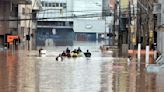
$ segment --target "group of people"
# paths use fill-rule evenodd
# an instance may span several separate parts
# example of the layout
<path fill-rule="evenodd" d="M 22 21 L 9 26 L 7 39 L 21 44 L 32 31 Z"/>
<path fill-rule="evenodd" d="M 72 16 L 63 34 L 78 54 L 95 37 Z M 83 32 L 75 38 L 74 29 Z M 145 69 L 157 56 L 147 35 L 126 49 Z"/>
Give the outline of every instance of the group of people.
<path fill-rule="evenodd" d="M 56 57 L 56 60 L 58 61 L 60 60 L 58 59 L 63 60 L 63 57 L 77 57 L 81 55 L 82 53 L 82 51 L 80 47 L 77 48 L 79 49 L 75 49 L 72 51 L 68 48 Z M 89 50 L 86 50 L 88 51 L 83 54 L 87 57 L 90 57 L 91 56 L 91 52 L 90 54 Z M 88 56 L 88 54 L 89 54 L 89 55 Z"/>
<path fill-rule="evenodd" d="M 83 55 L 81 54 L 84 54 L 86 58 L 87 57 L 91 57 L 91 54 L 88 49 L 87 52 L 82 53 L 82 51 L 80 47 L 77 48 L 79 49 L 75 49 L 72 51 L 68 48 L 56 57 L 57 62 L 58 61 L 62 61 L 63 59 L 63 57 L 78 57 Z M 39 56 L 44 55 L 46 54 L 46 50 L 45 50 L 41 48 L 39 50 Z"/>

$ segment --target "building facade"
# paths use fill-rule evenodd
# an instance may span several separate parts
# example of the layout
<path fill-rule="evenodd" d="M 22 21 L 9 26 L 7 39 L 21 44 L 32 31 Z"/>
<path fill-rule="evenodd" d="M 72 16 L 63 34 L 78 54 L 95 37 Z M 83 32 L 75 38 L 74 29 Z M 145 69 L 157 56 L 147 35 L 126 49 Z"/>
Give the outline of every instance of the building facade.
<path fill-rule="evenodd" d="M 36 14 L 41 8 L 41 4 L 40 0 L 32 0 L 31 4 L 19 4 L 18 7 L 18 17 L 20 20 L 18 23 L 18 33 L 21 41 L 20 48 L 23 49 L 29 50 L 34 49 L 35 49 L 35 32 L 37 27 L 37 23 Z"/>
<path fill-rule="evenodd" d="M 72 11 L 73 7 L 72 2 L 73 4 L 72 0 L 54 0 L 46 1 L 48 0 L 43 0 L 41 1 L 42 5 L 42 11 L 40 11 L 37 15 L 37 17 L 41 20 L 38 20 L 38 24 L 36 33 L 37 35 L 36 39 L 37 45 L 37 46 L 48 45 L 49 45 L 49 43 L 56 45 L 63 45 L 67 44 L 72 45 L 73 33 L 73 19 L 71 19 L 73 13 Z M 64 35 L 67 34 L 69 35 Z M 49 42 L 50 41 L 52 42 Z"/>
<path fill-rule="evenodd" d="M 149 45 L 151 50 L 152 49 L 154 48 L 153 44 L 157 42 L 157 29 L 156 31 L 157 23 L 156 25 L 157 19 L 157 15 L 153 13 L 154 3 L 157 3 L 157 0 L 138 0 L 137 3 L 137 9 L 138 7 L 137 16 L 137 28 L 136 41 L 137 43 L 141 43 L 142 50 L 143 49 L 147 48 L 145 47 Z"/>
<path fill-rule="evenodd" d="M 94 37 L 95 38 L 94 42 L 95 40 L 104 39 L 108 39 L 110 38 L 106 36 L 108 35 L 111 30 L 112 21 L 111 12 L 108 4 L 108 0 L 89 0 L 91 1 L 85 0 L 79 0 L 77 1 L 75 0 L 74 7 L 74 11 L 81 11 L 79 12 L 75 12 L 74 15 L 78 16 L 76 17 L 78 18 L 74 19 L 74 23 L 75 39 L 79 39 L 80 38 L 76 38 L 76 37 L 80 37 L 77 35 L 85 35 L 85 33 L 86 31 L 86 35 L 88 35 L 88 32 L 90 36 L 89 36 L 85 36 L 86 38 L 84 39 L 91 39 L 89 38 L 86 37 Z M 86 26 L 89 26 L 87 25 L 93 26 L 89 28 L 85 27 Z M 98 25 L 102 27 L 98 28 L 97 27 Z M 75 27 L 78 25 L 79 25 L 77 29 L 77 27 Z M 79 26 L 81 25 L 82 23 L 82 26 Z M 93 22 L 94 20 L 94 24 Z M 88 23 L 86 24 L 84 23 Z M 83 25 L 85 24 L 85 26 Z M 93 34 L 90 34 L 91 33 Z"/>
<path fill-rule="evenodd" d="M 32 2 L 29 0 L 0 0 L 0 46 L 7 46 L 7 39 L 6 35 L 9 34 L 17 35 L 18 33 L 17 28 L 18 30 L 18 24 L 17 26 L 18 22 L 17 20 L 18 18 L 18 4 L 28 4 Z"/>
<path fill-rule="evenodd" d="M 5 0 L 1 0 L 0 3 L 0 13 L 1 11 L 0 18 L 0 45 L 8 46 L 10 48 L 11 46 L 9 45 L 13 45 L 17 47 L 21 47 L 26 50 L 29 49 L 29 50 L 33 48 L 32 46 L 34 43 L 34 41 L 30 40 L 27 41 L 27 36 L 30 34 L 30 36 L 28 38 L 32 38 L 33 34 L 33 32 L 36 28 L 36 11 L 37 11 L 41 8 L 41 4 L 40 4 L 39 0 Z M 20 45 L 17 44 L 13 42 L 9 44 L 7 37 L 10 35 L 19 37 L 19 39 Z"/>
<path fill-rule="evenodd" d="M 99 33 L 104 33 L 109 30 L 109 22 L 107 22 L 108 20 L 111 21 L 111 18 L 104 18 L 103 13 L 103 0 L 54 0 L 49 1 L 43 0 L 42 3 L 43 9 L 42 11 L 38 13 L 38 18 L 42 19 L 38 21 L 38 28 L 37 33 L 38 35 L 36 39 L 37 39 L 38 45 L 46 45 L 46 40 L 53 40 L 54 43 L 52 43 L 58 45 L 56 44 L 63 45 L 58 43 L 71 43 L 70 46 L 74 40 L 78 40 L 80 39 L 78 35 L 88 34 L 93 36 L 94 40 L 98 39 L 97 33 L 95 29 L 95 31 L 89 30 L 86 33 L 83 29 L 86 27 L 82 28 L 81 27 L 80 23 L 81 24 L 88 22 L 89 20 L 91 21 L 95 21 L 95 23 L 100 23 L 98 22 L 103 21 L 100 25 L 104 24 L 104 28 L 98 29 L 96 30 L 99 30 Z M 66 33 L 68 34 L 70 34 L 66 36 L 62 34 Z M 47 34 L 47 36 L 42 35 L 44 34 Z M 92 25 L 95 26 L 99 24 L 97 24 Z M 78 27 L 75 26 L 79 25 L 78 26 Z M 82 31 L 84 32 L 82 33 L 81 31 Z M 94 34 L 89 34 L 92 33 Z M 89 38 L 84 38 L 87 39 Z"/>

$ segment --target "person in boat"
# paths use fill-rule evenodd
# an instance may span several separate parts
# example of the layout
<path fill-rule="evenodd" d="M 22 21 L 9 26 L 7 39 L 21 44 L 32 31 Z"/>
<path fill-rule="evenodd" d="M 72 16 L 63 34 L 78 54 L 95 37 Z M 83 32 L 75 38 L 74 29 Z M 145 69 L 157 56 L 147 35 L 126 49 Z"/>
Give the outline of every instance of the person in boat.
<path fill-rule="evenodd" d="M 77 57 L 78 55 L 77 54 L 77 50 L 75 48 L 71 53 L 72 58 L 73 57 Z"/>
<path fill-rule="evenodd" d="M 81 47 L 78 47 L 77 52 L 79 54 L 81 52 L 83 51 L 79 48 Z"/>
<path fill-rule="evenodd" d="M 71 53 L 66 53 L 66 55 L 67 57 L 71 57 Z"/>
<path fill-rule="evenodd" d="M 61 54 L 60 54 L 56 57 L 56 61 L 63 61 L 63 58 Z"/>
<path fill-rule="evenodd" d="M 85 57 L 91 57 L 91 54 L 88 49 L 87 52 L 84 53 Z"/>
<path fill-rule="evenodd" d="M 77 53 L 77 50 L 75 49 L 71 52 L 76 53 Z"/>
<path fill-rule="evenodd" d="M 62 53 L 62 56 L 67 56 L 67 54 L 64 50 Z"/>
<path fill-rule="evenodd" d="M 69 48 L 66 48 L 66 55 L 67 57 L 71 57 L 71 54 Z"/>
<path fill-rule="evenodd" d="M 39 56 L 41 54 L 41 50 L 43 50 L 41 47 L 39 50 Z"/>
<path fill-rule="evenodd" d="M 66 53 L 70 53 L 70 51 L 68 47 L 66 50 Z"/>

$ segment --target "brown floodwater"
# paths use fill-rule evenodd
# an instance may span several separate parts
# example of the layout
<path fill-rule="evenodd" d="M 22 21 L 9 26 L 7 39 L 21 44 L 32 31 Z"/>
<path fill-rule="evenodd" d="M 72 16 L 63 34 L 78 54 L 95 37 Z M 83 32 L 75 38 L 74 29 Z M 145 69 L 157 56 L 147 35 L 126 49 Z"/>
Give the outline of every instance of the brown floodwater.
<path fill-rule="evenodd" d="M 39 57 L 37 51 L 21 51 L 23 50 L 17 51 L 1 51 L 0 54 L 0 92 L 164 92 L 164 69 L 162 69 L 157 73 L 147 73 L 145 70 L 144 58 L 139 65 L 136 60 L 130 61 L 132 62 L 127 62 L 127 58 L 112 57 L 112 55 L 103 55 L 99 50 L 98 46 L 93 46 L 86 47 L 82 45 L 82 50 L 84 51 L 89 48 L 92 54 L 91 58 L 80 57 L 76 58 L 64 58 L 64 61 L 56 61 L 55 58 L 60 52 L 67 47 L 56 47 L 47 49 L 47 56 L 43 57 Z M 72 49 L 77 47 L 69 47 Z"/>

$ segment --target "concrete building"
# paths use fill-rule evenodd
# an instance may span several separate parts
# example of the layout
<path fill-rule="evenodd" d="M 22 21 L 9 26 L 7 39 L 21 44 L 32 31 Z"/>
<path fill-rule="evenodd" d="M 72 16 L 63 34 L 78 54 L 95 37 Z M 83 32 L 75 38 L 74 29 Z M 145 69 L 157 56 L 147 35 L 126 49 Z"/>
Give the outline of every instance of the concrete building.
<path fill-rule="evenodd" d="M 74 23 L 75 39 L 77 39 L 75 40 L 79 39 L 81 38 L 75 38 L 77 37 L 79 37 L 79 35 L 87 35 L 85 36 L 86 38 L 84 39 L 91 39 L 86 37 L 93 37 L 94 39 L 94 41 L 100 39 L 109 39 L 109 37 L 107 37 L 107 34 L 111 31 L 112 19 L 113 19 L 110 15 L 111 13 L 109 5 L 109 1 L 107 0 L 75 0 L 74 3 L 74 11 L 80 11 L 78 12 L 74 12 L 74 15 L 78 17 L 75 20 L 74 18 Z M 89 26 L 87 25 L 93 26 L 90 28 L 84 27 L 84 25 L 85 24 L 85 26 Z M 98 25 L 102 26 L 99 28 L 97 28 Z M 91 36 L 86 36 L 89 34 Z M 89 24 L 86 24 L 84 23 L 88 23 Z M 82 25 L 82 26 L 79 25 L 83 24 Z M 77 25 L 78 27 L 78 28 L 76 27 Z M 83 31 L 86 30 L 88 31 Z M 94 20 L 94 24 L 93 22 Z M 93 30 L 94 28 L 94 32 Z M 90 34 L 91 33 L 93 34 Z"/>
<path fill-rule="evenodd" d="M 41 8 L 41 4 L 40 0 L 32 0 L 32 3 L 30 4 L 19 4 L 18 7 L 18 18 L 22 19 L 20 20 L 22 21 L 18 21 L 18 34 L 21 40 L 21 46 L 19 46 L 23 49 L 29 50 L 31 49 L 35 49 L 35 33 L 37 26 L 36 14 Z"/>
<path fill-rule="evenodd" d="M 1 0 L 0 3 L 0 22 L 0 45 L 4 45 L 7 46 L 7 34 L 10 35 L 15 35 L 20 37 L 20 41 L 21 43 L 20 47 L 23 47 L 23 49 L 32 49 L 32 45 L 34 45 L 34 41 L 31 39 L 30 41 L 26 41 L 27 35 L 30 35 L 29 38 L 33 38 L 31 37 L 34 36 L 33 32 L 36 28 L 36 20 L 33 20 L 33 18 L 36 18 L 36 11 L 37 11 L 41 8 L 41 4 L 40 4 L 39 0 L 6 0 Z"/>
<path fill-rule="evenodd" d="M 156 41 L 156 26 L 157 28 L 156 23 L 157 19 L 156 17 L 157 15 L 153 13 L 153 10 L 152 12 L 154 5 L 154 3 L 157 3 L 157 0 L 141 0 L 137 1 L 137 17 L 136 15 L 137 19 L 137 28 L 136 39 L 136 43 L 141 43 L 142 50 L 143 49 L 145 49 L 148 44 L 150 47 L 150 49 L 153 49 L 153 43 L 156 43 L 157 39 Z"/>
<path fill-rule="evenodd" d="M 42 5 L 42 11 L 40 11 L 37 15 L 37 17 L 41 20 L 38 20 L 37 33 L 36 31 L 37 36 L 36 38 L 37 46 L 44 45 L 50 45 L 50 43 L 54 45 L 66 45 L 64 44 L 72 45 L 73 37 L 73 18 L 72 20 L 73 12 L 73 1 L 71 0 L 43 0 L 41 1 Z M 68 35 L 65 35 L 66 34 Z"/>
<path fill-rule="evenodd" d="M 105 30 L 105 21 L 103 20 L 93 20 L 79 19 L 75 19 L 74 22 L 74 27 L 73 27 L 75 34 L 75 40 L 80 41 L 94 41 L 99 38 L 102 38 L 100 37 L 105 38 L 103 37 L 102 36 L 103 33 L 104 35 L 104 31 L 102 30 Z"/>
<path fill-rule="evenodd" d="M 83 34 L 93 33 L 94 34 L 89 34 L 93 36 L 94 40 L 98 39 L 98 34 L 97 34 L 96 30 L 100 31 L 98 33 L 102 33 L 104 34 L 109 31 L 109 29 L 111 22 L 111 18 L 104 17 L 103 14 L 104 13 L 105 14 L 106 12 L 103 12 L 103 4 L 103 0 L 54 0 L 56 1 L 52 0 L 46 1 L 48 0 L 42 0 L 42 2 L 43 10 L 38 13 L 38 18 L 39 18 L 43 19 L 38 21 L 37 40 L 37 44 L 40 45 L 45 45 L 47 39 L 48 40 L 53 40 L 54 44 L 58 43 L 58 46 L 63 44 L 59 44 L 60 43 L 71 43 L 68 45 L 71 45 L 74 40 L 78 40 L 81 38 L 78 38 L 81 33 Z M 94 26 L 98 26 L 101 20 L 101 26 L 102 24 L 104 25 L 103 28 L 96 29 L 95 31 L 91 30 L 86 32 L 82 32 L 86 27 L 81 28 L 83 27 L 80 25 L 90 21 L 92 22 L 94 21 L 95 23 L 91 25 Z M 66 36 L 65 37 L 65 33 L 70 34 Z M 104 9 L 107 9 L 105 8 L 109 5 L 106 5 Z M 45 36 L 42 34 L 47 34 L 47 36 Z M 105 2 L 107 2 L 107 0 L 104 1 Z M 88 39 L 90 38 L 86 38 L 84 39 Z"/>
<path fill-rule="evenodd" d="M 29 0 L 0 0 L 0 46 L 5 45 L 6 45 L 6 38 L 5 34 L 17 34 L 17 30 L 18 26 L 17 24 L 18 22 L 16 21 L 18 17 L 18 4 L 28 4 L 32 2 Z"/>

